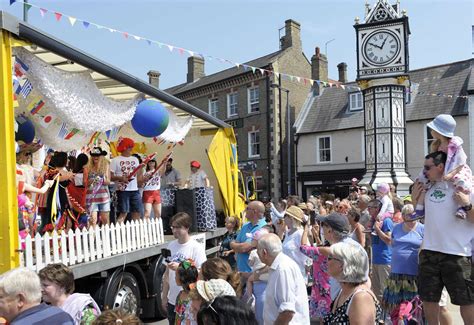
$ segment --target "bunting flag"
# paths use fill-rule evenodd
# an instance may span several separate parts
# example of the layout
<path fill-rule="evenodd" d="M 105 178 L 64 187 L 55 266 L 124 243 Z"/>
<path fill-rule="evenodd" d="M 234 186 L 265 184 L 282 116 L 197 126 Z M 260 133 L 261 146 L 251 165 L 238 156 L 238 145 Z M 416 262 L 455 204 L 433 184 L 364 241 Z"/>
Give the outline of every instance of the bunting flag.
<path fill-rule="evenodd" d="M 40 123 L 44 128 L 48 128 L 53 122 L 55 120 L 55 116 L 52 114 L 47 114 L 49 115 L 44 116 L 40 122 Z"/>
<path fill-rule="evenodd" d="M 29 69 L 29 67 L 17 57 L 15 59 L 14 67 L 15 75 L 18 77 L 22 77 Z"/>
<path fill-rule="evenodd" d="M 53 13 L 55 14 L 55 17 L 58 22 L 61 20 L 62 16 L 62 14 L 58 12 Z"/>
<path fill-rule="evenodd" d="M 75 134 L 79 133 L 80 130 L 76 128 L 73 128 L 64 138 L 64 140 L 68 140 L 74 136 Z"/>
<path fill-rule="evenodd" d="M 68 17 L 69 21 L 72 27 L 73 26 L 74 26 L 75 23 L 77 19 L 73 17 Z"/>
<path fill-rule="evenodd" d="M 33 115 L 37 114 L 43 107 L 45 104 L 45 103 L 41 98 L 38 102 L 34 103 L 32 109 L 31 107 L 30 113 Z"/>
<path fill-rule="evenodd" d="M 13 76 L 13 89 L 14 95 L 18 95 L 19 94 L 21 90 L 21 86 L 19 81 L 17 77 L 15 76 Z"/>
<path fill-rule="evenodd" d="M 88 145 L 92 145 L 90 144 L 95 143 L 100 135 L 100 132 L 94 132 L 91 137 L 88 143 Z"/>
<path fill-rule="evenodd" d="M 64 139 L 66 135 L 68 132 L 66 125 L 67 124 L 63 122 L 59 131 L 57 135 L 58 138 L 63 139 Z"/>
<path fill-rule="evenodd" d="M 31 83 L 27 78 L 25 82 L 21 87 L 20 94 L 26 99 L 31 92 L 33 88 L 32 84 Z"/>

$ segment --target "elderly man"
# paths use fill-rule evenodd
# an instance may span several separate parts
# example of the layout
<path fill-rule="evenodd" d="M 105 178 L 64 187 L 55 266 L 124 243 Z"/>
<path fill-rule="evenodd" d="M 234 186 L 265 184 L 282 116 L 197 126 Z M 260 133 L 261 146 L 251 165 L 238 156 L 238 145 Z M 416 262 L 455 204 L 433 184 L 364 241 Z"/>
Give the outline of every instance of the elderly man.
<path fill-rule="evenodd" d="M 249 253 L 254 247 L 252 244 L 252 239 L 246 234 L 253 234 L 267 224 L 264 217 L 265 207 L 261 201 L 251 201 L 246 208 L 246 218 L 250 221 L 244 224 L 241 229 L 235 240 L 230 243 L 231 249 L 236 253 L 237 269 L 245 279 L 252 270 L 248 263 Z"/>
<path fill-rule="evenodd" d="M 282 253 L 282 244 L 280 238 L 274 234 L 266 234 L 258 241 L 257 252 L 260 259 L 263 263 L 270 267 L 268 283 L 266 289 L 264 307 L 264 325 L 283 324 L 292 324 L 296 325 L 305 324 L 310 324 L 308 299 L 305 282 L 299 267 L 294 260 Z"/>
<path fill-rule="evenodd" d="M 40 279 L 36 273 L 25 268 L 17 268 L 0 275 L 0 317 L 4 318 L 12 325 L 54 324 L 69 325 L 73 325 L 74 322 L 71 316 L 58 307 L 49 306 L 45 304 L 41 304 L 41 299 L 42 295 L 41 290 Z"/>
<path fill-rule="evenodd" d="M 419 294 L 423 302 L 426 318 L 430 324 L 439 324 L 439 303 L 442 290 L 445 286 L 454 305 L 459 305 L 461 314 L 465 324 L 474 324 L 474 275 L 472 265 L 472 242 L 474 231 L 474 215 L 468 211 L 473 209 L 471 204 L 474 200 L 474 195 L 471 191 L 470 201 L 464 208 L 468 213 L 466 221 L 455 217 L 458 206 L 456 200 L 461 202 L 460 195 L 456 193 L 453 183 L 443 179 L 447 156 L 445 152 L 437 151 L 425 156 L 424 172 L 431 185 L 427 191 L 419 181 L 414 185 L 412 197 L 420 206 L 424 204 L 425 212 L 425 221 L 424 240 L 419 259 Z M 469 202 L 464 197 L 465 204 Z"/>

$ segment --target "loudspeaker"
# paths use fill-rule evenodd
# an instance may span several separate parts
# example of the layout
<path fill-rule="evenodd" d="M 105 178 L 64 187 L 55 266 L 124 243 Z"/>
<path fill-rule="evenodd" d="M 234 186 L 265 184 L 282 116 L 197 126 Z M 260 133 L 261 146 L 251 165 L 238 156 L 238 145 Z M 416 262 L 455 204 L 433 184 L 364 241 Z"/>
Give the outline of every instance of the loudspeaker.
<path fill-rule="evenodd" d="M 177 190 L 176 195 L 176 212 L 184 212 L 188 214 L 192 217 L 192 224 L 190 232 L 197 232 L 197 212 L 195 199 L 194 190 L 188 189 L 180 189 L 182 190 Z"/>

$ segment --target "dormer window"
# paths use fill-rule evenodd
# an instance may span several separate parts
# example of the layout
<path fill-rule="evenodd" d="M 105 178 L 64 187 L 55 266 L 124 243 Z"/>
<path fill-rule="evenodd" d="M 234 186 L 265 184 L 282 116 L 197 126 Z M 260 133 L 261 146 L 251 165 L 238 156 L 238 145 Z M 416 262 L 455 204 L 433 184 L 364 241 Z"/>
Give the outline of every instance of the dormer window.
<path fill-rule="evenodd" d="M 355 92 L 349 94 L 349 110 L 351 111 L 355 111 L 362 110 L 363 108 L 363 99 L 362 92 Z"/>

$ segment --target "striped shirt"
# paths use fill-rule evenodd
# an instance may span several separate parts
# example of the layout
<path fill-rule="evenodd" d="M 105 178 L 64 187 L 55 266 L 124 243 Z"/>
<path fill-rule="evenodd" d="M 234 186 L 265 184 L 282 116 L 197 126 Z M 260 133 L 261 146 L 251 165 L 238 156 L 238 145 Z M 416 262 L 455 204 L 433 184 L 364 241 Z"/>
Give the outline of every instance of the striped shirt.
<path fill-rule="evenodd" d="M 30 325 L 43 324 L 66 325 L 74 325 L 74 322 L 70 315 L 65 312 L 61 309 L 57 307 L 51 306 L 44 304 L 40 304 L 24 311 L 19 314 L 11 321 L 10 325 Z"/>
<path fill-rule="evenodd" d="M 89 185 L 86 197 L 86 201 L 88 205 L 95 203 L 101 204 L 109 202 L 110 197 L 108 189 L 108 186 L 103 184 L 103 175 L 93 172 L 89 172 L 89 181 L 88 179 Z M 102 180 L 98 182 L 98 177 L 102 178 Z M 100 187 L 96 186 L 102 182 Z"/>

